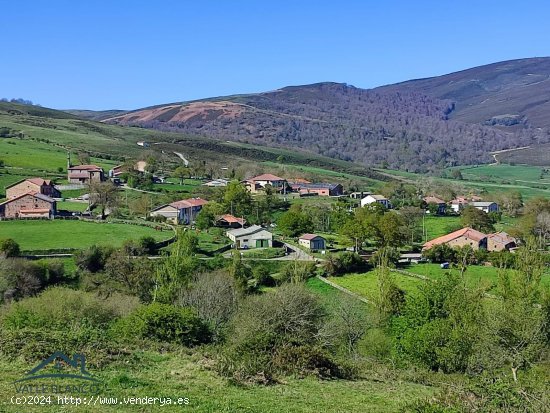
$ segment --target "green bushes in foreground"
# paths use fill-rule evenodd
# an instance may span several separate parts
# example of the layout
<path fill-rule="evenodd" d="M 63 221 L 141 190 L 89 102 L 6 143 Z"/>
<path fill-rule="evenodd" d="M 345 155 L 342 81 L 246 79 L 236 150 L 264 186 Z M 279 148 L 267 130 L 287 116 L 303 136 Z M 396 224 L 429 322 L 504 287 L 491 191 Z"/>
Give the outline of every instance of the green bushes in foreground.
<path fill-rule="evenodd" d="M 165 342 L 170 342 L 190 346 L 209 342 L 211 338 L 211 334 L 206 324 L 202 322 L 193 309 L 184 307 L 177 307 L 172 305 L 157 303 L 153 303 L 149 305 L 140 307 L 131 314 L 117 322 L 113 329 L 116 335 L 126 339 L 136 338 L 147 339 L 147 338 Z"/>

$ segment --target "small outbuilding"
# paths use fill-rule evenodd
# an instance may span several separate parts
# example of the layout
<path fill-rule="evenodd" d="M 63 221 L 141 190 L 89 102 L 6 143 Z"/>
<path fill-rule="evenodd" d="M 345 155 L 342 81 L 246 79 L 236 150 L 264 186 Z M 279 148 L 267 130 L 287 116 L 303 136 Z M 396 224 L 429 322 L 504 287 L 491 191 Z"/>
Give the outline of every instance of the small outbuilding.
<path fill-rule="evenodd" d="M 320 250 L 325 250 L 326 246 L 326 240 L 322 237 L 318 235 L 314 234 L 305 234 L 300 237 L 298 241 L 300 245 L 313 251 Z"/>
<path fill-rule="evenodd" d="M 273 234 L 262 227 L 257 225 L 252 226 L 247 228 L 240 228 L 227 231 L 226 235 L 233 242 L 235 249 L 262 248 L 273 247 Z"/>

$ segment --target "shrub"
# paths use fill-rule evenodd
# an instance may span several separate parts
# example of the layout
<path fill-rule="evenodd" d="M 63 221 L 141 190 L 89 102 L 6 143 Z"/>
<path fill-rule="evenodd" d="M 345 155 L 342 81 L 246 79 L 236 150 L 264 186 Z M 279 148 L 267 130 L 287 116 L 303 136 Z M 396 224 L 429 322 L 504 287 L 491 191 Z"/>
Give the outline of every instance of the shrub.
<path fill-rule="evenodd" d="M 208 324 L 215 337 L 219 336 L 223 327 L 224 327 L 237 307 L 239 295 L 239 291 L 234 278 L 224 271 L 215 271 L 194 276 L 189 286 L 181 292 L 179 300 L 180 305 L 194 308 L 201 319 Z"/>
<path fill-rule="evenodd" d="M 326 260 L 324 264 L 323 268 L 326 274 L 330 276 L 335 276 L 342 275 L 346 273 L 353 272 L 365 267 L 365 263 L 360 256 L 356 253 L 349 252 L 345 252 L 338 256 L 330 255 Z"/>
<path fill-rule="evenodd" d="M 16 257 L 20 255 L 20 247 L 18 243 L 9 237 L 8 239 L 4 239 L 0 240 L 0 258 L 7 258 Z"/>
<path fill-rule="evenodd" d="M 116 294 L 107 299 L 103 299 L 94 294 L 62 287 L 55 287 L 45 291 L 39 296 L 22 300 L 9 306 L 3 317 L 3 326 L 8 329 L 33 328 L 71 328 L 84 325 L 94 327 L 105 327 L 112 321 L 126 314 L 138 305 L 137 299 Z"/>
<path fill-rule="evenodd" d="M 311 293 L 301 284 L 285 284 L 276 290 L 261 296 L 250 296 L 239 309 L 231 324 L 229 341 L 219 357 L 217 367 L 221 374 L 231 377 L 238 381 L 272 381 L 277 374 L 314 374 L 322 376 L 338 376 L 344 374 L 338 368 L 324 347 L 320 334 L 325 316 L 325 312 L 317 297 Z"/>
<path fill-rule="evenodd" d="M 119 335 L 125 339 L 138 338 L 151 338 L 159 341 L 176 343 L 190 346 L 209 342 L 211 338 L 210 331 L 191 308 L 179 307 L 167 304 L 153 303 L 146 306 L 140 307 L 131 314 L 118 322 L 114 327 L 113 331 L 115 335 Z"/>
<path fill-rule="evenodd" d="M 46 284 L 46 271 L 38 264 L 23 259 L 15 258 L 0 260 L 0 302 L 18 299 L 34 295 L 44 288 Z"/>
<path fill-rule="evenodd" d="M 77 266 L 81 269 L 83 269 L 93 273 L 98 272 L 104 269 L 105 264 L 108 258 L 114 250 L 111 248 L 105 247 L 101 247 L 94 245 L 87 249 L 79 252 L 75 257 L 75 261 Z"/>

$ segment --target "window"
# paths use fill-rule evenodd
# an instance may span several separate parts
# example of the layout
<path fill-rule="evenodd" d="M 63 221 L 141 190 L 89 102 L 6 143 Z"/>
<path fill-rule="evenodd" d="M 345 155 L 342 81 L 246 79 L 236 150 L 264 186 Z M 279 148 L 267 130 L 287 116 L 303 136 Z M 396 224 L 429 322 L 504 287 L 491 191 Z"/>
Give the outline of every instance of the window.
<path fill-rule="evenodd" d="M 243 242 L 247 242 L 250 240 L 246 239 L 243 239 Z"/>

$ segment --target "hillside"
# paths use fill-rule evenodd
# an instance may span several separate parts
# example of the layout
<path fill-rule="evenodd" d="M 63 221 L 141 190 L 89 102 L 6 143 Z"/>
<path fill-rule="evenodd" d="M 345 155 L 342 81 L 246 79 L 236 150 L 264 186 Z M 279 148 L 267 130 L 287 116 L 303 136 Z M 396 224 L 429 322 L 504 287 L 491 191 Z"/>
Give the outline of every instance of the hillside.
<path fill-rule="evenodd" d="M 416 172 L 432 171 L 451 166 L 486 163 L 492 160 L 490 152 L 550 141 L 549 130 L 533 128 L 537 126 L 546 127 L 547 89 L 550 85 L 546 80 L 550 75 L 550 59 L 526 59 L 519 61 L 505 62 L 440 77 L 402 83 L 371 90 L 360 89 L 349 85 L 329 82 L 309 85 L 287 87 L 277 90 L 258 94 L 238 95 L 162 105 L 141 109 L 105 119 L 106 123 L 140 126 L 165 131 L 182 132 L 212 138 L 293 149 L 299 148 L 334 158 L 362 163 L 371 166 L 379 166 Z"/>
<path fill-rule="evenodd" d="M 88 153 L 94 162 L 104 166 L 107 170 L 116 163 L 120 163 L 127 159 L 144 159 L 151 154 L 156 154 L 168 166 L 173 166 L 181 162 L 174 152 L 182 153 L 190 162 L 191 167 L 202 164 L 215 169 L 216 177 L 222 176 L 232 170 L 241 170 L 246 176 L 262 169 L 261 163 L 268 162 L 312 168 L 318 168 L 328 173 L 334 171 L 341 175 L 347 174 L 366 179 L 388 180 L 388 178 L 370 169 L 354 163 L 333 159 L 303 151 L 291 151 L 277 148 L 259 147 L 178 133 L 160 132 L 142 128 L 111 125 L 80 119 L 68 113 L 45 108 L 5 103 L 0 103 L 0 159 L 4 161 L 15 181 L 19 179 L 20 174 L 36 175 L 46 172 L 50 175 L 57 174 L 57 169 L 66 167 L 66 152 L 70 151 L 75 155 L 81 152 Z M 147 149 L 137 145 L 137 141 L 145 141 L 151 144 Z M 4 171 L 0 170 L 0 188 L 9 183 L 2 181 Z"/>
<path fill-rule="evenodd" d="M 423 93 L 435 98 L 454 101 L 454 110 L 449 114 L 449 118 L 470 123 L 478 123 L 510 127 L 550 127 L 550 58 L 541 58 L 521 59 L 490 64 L 436 77 L 408 81 L 375 89 L 381 92 L 412 92 Z"/>
<path fill-rule="evenodd" d="M 128 111 L 114 109 L 110 110 L 97 111 L 89 110 L 68 109 L 63 111 L 81 118 L 98 121 L 121 115 L 126 113 Z"/>

